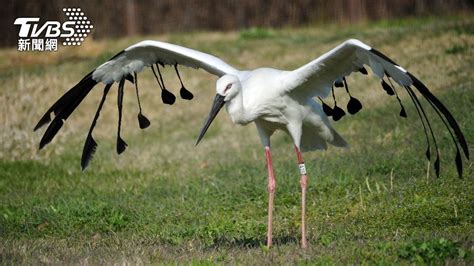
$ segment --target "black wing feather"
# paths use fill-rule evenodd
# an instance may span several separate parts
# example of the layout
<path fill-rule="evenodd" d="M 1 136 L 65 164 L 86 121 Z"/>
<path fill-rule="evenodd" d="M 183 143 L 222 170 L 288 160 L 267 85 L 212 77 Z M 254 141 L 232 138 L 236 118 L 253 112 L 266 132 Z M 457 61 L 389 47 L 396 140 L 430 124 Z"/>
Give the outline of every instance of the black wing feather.
<path fill-rule="evenodd" d="M 95 152 L 97 147 L 97 142 L 93 139 L 92 135 L 93 129 L 94 129 L 101 110 L 106 99 L 106 97 L 109 91 L 112 84 L 107 84 L 104 89 L 103 95 L 98 107 L 90 128 L 85 142 L 84 144 L 83 151 L 81 159 L 81 166 L 82 170 L 85 170 L 93 156 Z"/>
<path fill-rule="evenodd" d="M 77 100 L 77 98 L 82 92 L 86 90 L 90 91 L 95 84 L 98 84 L 92 78 L 92 73 L 96 70 L 93 70 L 80 81 L 72 88 L 68 91 L 53 104 L 42 117 L 34 128 L 34 131 L 38 130 L 38 129 L 47 124 L 51 121 L 51 112 L 56 116 L 60 113 L 71 104 L 72 101 Z"/>
<path fill-rule="evenodd" d="M 37 129 L 46 124 L 47 124 L 50 119 L 50 113 L 54 111 L 55 117 L 49 126 L 42 138 L 40 142 L 40 149 L 41 149 L 52 140 L 62 126 L 64 122 L 77 107 L 88 94 L 97 83 L 97 82 L 92 79 L 92 72 L 85 77 L 75 86 L 71 89 L 52 106 L 40 120 L 35 128 Z"/>
<path fill-rule="evenodd" d="M 413 81 L 413 85 L 425 98 L 436 106 L 436 107 L 444 116 L 453 130 L 456 137 L 467 159 L 469 159 L 469 152 L 466 140 L 458 124 L 452 115 L 446 107 L 442 104 L 440 100 L 435 97 L 428 89 L 425 85 L 414 76 L 408 72 L 407 73 Z"/>

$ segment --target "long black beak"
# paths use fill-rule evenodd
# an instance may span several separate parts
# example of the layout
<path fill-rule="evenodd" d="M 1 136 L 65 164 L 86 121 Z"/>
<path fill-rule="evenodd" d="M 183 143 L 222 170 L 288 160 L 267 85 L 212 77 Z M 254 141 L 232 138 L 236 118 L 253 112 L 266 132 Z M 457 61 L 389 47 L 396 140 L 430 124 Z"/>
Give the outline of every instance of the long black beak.
<path fill-rule="evenodd" d="M 217 94 L 216 93 L 212 107 L 208 116 L 204 123 L 197 140 L 195 145 L 198 145 L 199 143 L 202 139 L 213 121 L 225 103 L 224 100 L 225 97 L 221 95 Z"/>

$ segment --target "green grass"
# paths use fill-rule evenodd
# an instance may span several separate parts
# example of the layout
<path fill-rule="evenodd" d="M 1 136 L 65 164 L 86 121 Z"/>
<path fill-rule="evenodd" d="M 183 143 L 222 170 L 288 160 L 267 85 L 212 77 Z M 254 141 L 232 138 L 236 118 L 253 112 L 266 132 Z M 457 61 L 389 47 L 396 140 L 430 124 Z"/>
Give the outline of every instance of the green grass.
<path fill-rule="evenodd" d="M 175 106 L 161 106 L 157 87 L 150 73 L 140 74 L 144 112 L 151 118 L 152 126 L 143 132 L 138 129 L 136 118 L 137 108 L 132 87 L 127 87 L 124 111 L 124 138 L 130 146 L 122 156 L 114 155 L 116 116 L 115 100 L 107 102 L 95 136 L 99 144 L 98 151 L 88 170 L 81 173 L 79 164 L 83 141 L 101 93 L 95 90 L 70 118 L 55 141 L 42 151 L 36 150 L 41 134 L 32 132 L 32 127 L 50 104 L 91 69 L 131 43 L 147 38 L 169 41 L 212 53 L 242 69 L 263 66 L 291 69 L 305 63 L 350 37 L 358 38 L 384 52 L 427 84 L 456 117 L 472 150 L 474 135 L 473 46 L 472 19 L 451 18 L 446 20 L 414 20 L 410 23 L 396 22 L 394 28 L 388 22 L 339 28 L 334 26 L 273 30 L 261 29 L 227 33 L 191 33 L 89 42 L 80 47 L 48 55 L 19 54 L 13 50 L 0 50 L 0 102 L 3 120 L 0 157 L 0 262 L 5 264 L 70 263 L 234 263 L 257 264 L 284 263 L 433 263 L 472 264 L 474 260 L 474 188 L 472 163 L 465 160 L 464 179 L 457 179 L 450 139 L 439 120 L 434 123 L 442 151 L 441 178 L 426 177 L 425 142 L 420 123 L 406 95 L 402 95 L 409 119 L 398 118 L 398 102 L 386 95 L 373 77 L 368 79 L 356 74 L 349 78 L 353 95 L 362 101 L 364 108 L 358 115 L 345 117 L 333 125 L 352 144 L 349 150 L 332 149 L 304 154 L 309 174 L 307 222 L 310 247 L 304 251 L 299 250 L 300 202 L 299 176 L 290 140 L 283 134 L 276 134 L 272 140 L 277 187 L 274 217 L 275 246 L 269 250 L 265 246 L 267 194 L 264 155 L 254 126 L 237 127 L 223 114 L 219 116 L 202 143 L 196 148 L 193 144 L 214 93 L 215 79 L 201 71 L 183 70 L 184 83 L 196 94 L 196 101 L 177 101 Z M 169 70 L 164 76 L 174 92 L 179 83 Z M 348 96 L 340 93 L 341 107 Z"/>

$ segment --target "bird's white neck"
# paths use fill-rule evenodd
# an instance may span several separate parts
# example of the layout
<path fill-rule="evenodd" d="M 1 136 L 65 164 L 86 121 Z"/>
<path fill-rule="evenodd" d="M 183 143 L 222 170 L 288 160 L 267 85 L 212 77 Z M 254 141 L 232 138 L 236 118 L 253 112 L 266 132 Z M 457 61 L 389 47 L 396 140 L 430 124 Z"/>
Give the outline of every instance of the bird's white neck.
<path fill-rule="evenodd" d="M 225 107 L 233 123 L 243 125 L 248 124 L 250 121 L 247 119 L 244 107 L 243 100 L 242 90 L 239 90 L 238 94 L 236 96 L 226 103 Z"/>

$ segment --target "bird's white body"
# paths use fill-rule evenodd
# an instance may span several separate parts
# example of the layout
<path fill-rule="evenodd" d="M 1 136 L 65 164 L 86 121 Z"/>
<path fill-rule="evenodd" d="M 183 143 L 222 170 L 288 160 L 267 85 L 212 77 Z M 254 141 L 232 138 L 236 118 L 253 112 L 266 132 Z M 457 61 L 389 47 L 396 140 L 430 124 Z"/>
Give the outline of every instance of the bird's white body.
<path fill-rule="evenodd" d="M 138 120 L 141 128 L 147 128 L 151 124 L 141 111 L 136 74 L 146 67 L 151 68 L 160 86 L 163 103 L 172 105 L 176 98 L 172 93 L 166 90 L 160 71 L 160 66 L 173 65 L 182 86 L 180 92 L 181 98 L 189 100 L 194 96 L 184 88 L 177 66 L 182 65 L 195 68 L 200 68 L 219 77 L 216 84 L 216 94 L 211 111 L 202 128 L 197 143 L 201 140 L 220 109 L 224 106 L 233 122 L 240 125 L 244 125 L 254 122 L 265 150 L 265 154 L 268 171 L 268 188 L 269 196 L 267 245 L 272 246 L 272 211 L 276 180 L 274 176 L 270 148 L 270 137 L 275 130 L 283 130 L 292 137 L 295 148 L 301 177 L 302 203 L 301 245 L 306 248 L 305 223 L 305 199 L 307 175 L 301 152 L 326 148 L 328 143 L 341 147 L 347 146 L 347 142 L 329 125 L 328 114 L 336 121 L 346 113 L 337 105 L 333 90 L 334 109 L 315 101 L 314 97 L 326 98 L 333 86 L 344 86 L 350 99 L 347 106 L 348 113 L 354 114 L 363 107 L 350 93 L 345 77 L 354 72 L 368 73 L 365 67 L 370 67 L 375 76 L 381 79 L 382 88 L 391 96 L 395 96 L 401 107 L 400 116 L 407 116 L 392 80 L 406 91 L 414 104 L 424 130 L 428 147 L 426 154 L 429 161 L 432 151 L 437 155 L 433 166 L 439 176 L 439 151 L 430 122 L 411 85 L 425 98 L 441 119 L 451 136 L 457 152 L 455 162 L 459 175 L 462 176 L 462 161 L 459 146 L 464 151 L 465 157 L 469 158 L 467 143 L 456 121 L 444 105 L 418 79 L 380 52 L 357 40 L 347 40 L 318 58 L 292 71 L 285 71 L 269 68 L 260 68 L 252 70 L 238 70 L 217 57 L 181 46 L 157 41 L 143 41 L 127 48 L 91 72 L 53 104 L 36 125 L 35 130 L 49 123 L 49 125 L 40 142 L 40 149 L 52 140 L 68 117 L 99 81 L 106 84 L 103 95 L 85 142 L 81 163 L 82 169 L 86 168 L 97 146 L 92 136 L 92 132 L 109 89 L 114 82 L 119 82 L 117 102 L 119 117 L 117 140 L 117 153 L 123 152 L 127 145 L 120 135 L 124 82 L 128 80 L 135 84 L 139 107 Z M 160 77 L 156 76 L 155 67 Z"/>
<path fill-rule="evenodd" d="M 301 148 L 302 151 L 308 151 L 318 149 L 325 149 L 328 142 L 340 147 L 344 147 L 348 145 L 331 126 L 329 121 L 320 104 L 311 98 L 302 99 L 291 94 L 285 93 L 286 89 L 285 76 L 291 72 L 268 68 L 259 68 L 254 70 L 240 72 L 236 76 L 240 83 L 237 94 L 225 103 L 225 107 L 232 121 L 237 124 L 241 125 L 245 125 L 251 122 L 255 122 L 259 135 L 264 146 L 269 146 L 269 139 L 273 132 L 277 130 L 283 130 L 291 136 L 296 146 Z M 220 83 L 226 84 L 229 82 L 225 76 L 218 81 L 217 86 L 219 89 Z"/>

